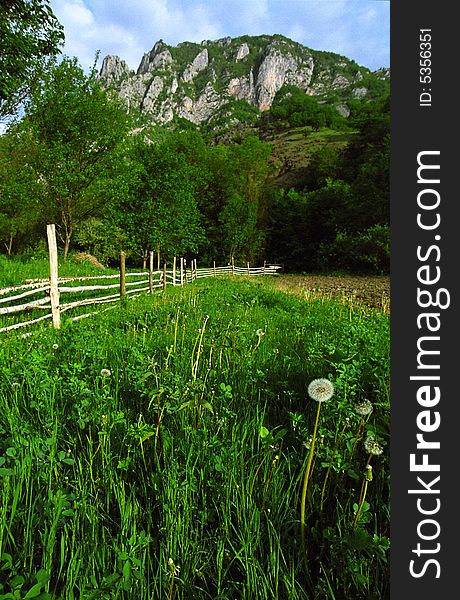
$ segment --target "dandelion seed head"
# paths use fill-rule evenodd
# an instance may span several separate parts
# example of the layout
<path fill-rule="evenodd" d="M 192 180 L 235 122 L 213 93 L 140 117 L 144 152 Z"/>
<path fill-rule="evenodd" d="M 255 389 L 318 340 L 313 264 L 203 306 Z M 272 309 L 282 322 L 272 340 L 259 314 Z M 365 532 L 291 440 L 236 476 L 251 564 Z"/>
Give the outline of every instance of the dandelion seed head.
<path fill-rule="evenodd" d="M 12 388 L 14 389 L 18 389 L 20 387 L 20 383 L 18 382 L 13 382 L 12 384 Z"/>
<path fill-rule="evenodd" d="M 112 373 L 111 372 L 109 369 L 103 368 L 100 373 L 101 376 L 103 377 L 107 377 L 111 376 Z"/>
<path fill-rule="evenodd" d="M 265 331 L 264 330 L 259 328 L 259 329 L 256 330 L 256 334 L 259 338 L 259 339 L 263 337 L 265 335 Z"/>
<path fill-rule="evenodd" d="M 380 455 L 383 453 L 383 449 L 381 445 L 371 436 L 368 436 L 365 441 L 364 443 L 365 449 L 367 453 L 376 456 Z"/>
<path fill-rule="evenodd" d="M 52 346 L 53 351 L 54 350 L 57 350 L 59 347 L 60 346 L 56 343 L 55 342 Z"/>
<path fill-rule="evenodd" d="M 362 416 L 366 416 L 370 414 L 373 410 L 373 406 L 371 402 L 367 399 L 365 399 L 365 400 L 355 405 L 354 409 L 357 414 Z"/>
<path fill-rule="evenodd" d="M 332 382 L 327 379 L 322 378 L 316 379 L 311 382 L 308 387 L 308 394 L 313 401 L 322 402 L 328 401 L 332 397 L 334 392 L 334 388 Z"/>

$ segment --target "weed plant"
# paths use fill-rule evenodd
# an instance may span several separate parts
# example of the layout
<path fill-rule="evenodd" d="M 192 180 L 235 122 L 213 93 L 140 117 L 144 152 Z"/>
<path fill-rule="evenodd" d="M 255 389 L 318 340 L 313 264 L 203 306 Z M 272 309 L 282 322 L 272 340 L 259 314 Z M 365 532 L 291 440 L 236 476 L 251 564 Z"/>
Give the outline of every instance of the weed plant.
<path fill-rule="evenodd" d="M 296 600 L 331 599 L 383 599 L 389 597 L 389 468 L 388 443 L 389 405 L 389 316 L 328 300 L 305 301 L 272 289 L 268 279 L 231 278 L 197 281 L 193 285 L 139 297 L 101 315 L 73 323 L 64 318 L 62 328 L 37 327 L 26 340 L 15 334 L 3 334 L 0 349 L 0 598 L 85 599 Z M 322 408 L 310 470 L 305 509 L 305 548 L 301 540 L 300 497 L 317 408 L 306 392 L 314 378 L 328 378 L 334 385 L 334 395 Z M 369 456 L 364 443 L 370 436 L 383 452 L 372 457 L 372 481 L 369 476 Z M 367 399 L 373 408 L 364 415 L 358 409 Z"/>

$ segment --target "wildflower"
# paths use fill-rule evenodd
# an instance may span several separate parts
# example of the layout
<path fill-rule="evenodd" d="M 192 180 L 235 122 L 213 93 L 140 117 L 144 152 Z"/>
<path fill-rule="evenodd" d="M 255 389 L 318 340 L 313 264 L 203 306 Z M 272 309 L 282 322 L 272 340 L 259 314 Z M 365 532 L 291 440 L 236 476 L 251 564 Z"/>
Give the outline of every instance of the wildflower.
<path fill-rule="evenodd" d="M 368 436 L 365 441 L 364 444 L 366 452 L 372 455 L 377 456 L 383 453 L 383 449 L 380 445 L 372 436 Z"/>
<path fill-rule="evenodd" d="M 111 372 L 109 369 L 103 368 L 100 373 L 101 376 L 103 377 L 107 377 L 111 376 L 112 373 Z"/>
<path fill-rule="evenodd" d="M 261 329 L 257 329 L 256 332 L 257 337 L 258 335 L 259 340 L 265 335 L 265 331 Z"/>
<path fill-rule="evenodd" d="M 180 572 L 180 566 L 176 565 L 175 564 L 172 558 L 169 558 L 168 561 L 168 567 L 171 578 L 172 577 L 178 576 Z"/>
<path fill-rule="evenodd" d="M 371 402 L 367 399 L 355 405 L 355 411 L 358 415 L 365 416 L 369 415 L 373 410 L 373 406 Z"/>
<path fill-rule="evenodd" d="M 308 389 L 308 394 L 310 398 L 318 402 L 324 402 L 328 400 L 333 396 L 334 390 L 333 384 L 327 379 L 315 379 L 309 384 Z"/>
<path fill-rule="evenodd" d="M 57 350 L 59 347 L 57 343 L 55 343 L 52 345 L 52 349 L 54 350 Z"/>
<path fill-rule="evenodd" d="M 18 389 L 20 387 L 20 383 L 18 382 L 13 382 L 12 384 L 12 388 L 14 389 Z"/>

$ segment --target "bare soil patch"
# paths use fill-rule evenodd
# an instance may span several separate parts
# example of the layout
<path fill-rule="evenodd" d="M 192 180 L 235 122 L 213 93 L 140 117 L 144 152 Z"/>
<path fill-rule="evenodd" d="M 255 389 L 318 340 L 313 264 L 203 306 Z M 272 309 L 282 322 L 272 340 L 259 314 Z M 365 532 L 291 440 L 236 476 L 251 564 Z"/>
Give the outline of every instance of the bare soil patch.
<path fill-rule="evenodd" d="M 277 288 L 290 293 L 295 293 L 308 299 L 316 297 L 325 298 L 333 298 L 347 303 L 356 304 L 378 309 L 388 313 L 390 309 L 390 276 L 361 276 L 345 275 L 341 276 L 317 275 L 280 275 L 273 279 L 273 285 Z"/>

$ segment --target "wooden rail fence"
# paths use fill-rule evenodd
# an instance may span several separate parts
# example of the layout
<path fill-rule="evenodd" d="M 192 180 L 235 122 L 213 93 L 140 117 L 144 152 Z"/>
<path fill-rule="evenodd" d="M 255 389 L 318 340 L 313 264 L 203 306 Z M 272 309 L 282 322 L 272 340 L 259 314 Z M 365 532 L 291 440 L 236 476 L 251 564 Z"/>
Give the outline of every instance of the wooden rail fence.
<path fill-rule="evenodd" d="M 58 273 L 58 261 L 55 229 L 55 225 L 47 225 L 47 233 L 50 262 L 50 277 L 30 283 L 0 289 L 0 317 L 33 310 L 47 310 L 46 314 L 24 321 L 0 327 L 0 333 L 29 326 L 50 318 L 54 328 L 59 329 L 61 314 L 77 307 L 113 303 L 127 297 L 133 297 L 142 293 L 152 293 L 158 289 L 164 290 L 168 285 L 182 286 L 201 278 L 230 274 L 234 276 L 241 275 L 251 276 L 276 274 L 280 267 L 276 265 L 268 265 L 264 263 L 263 267 L 241 267 L 235 266 L 233 258 L 228 266 L 218 267 L 214 261 L 212 267 L 198 268 L 196 260 L 192 260 L 190 265 L 182 258 L 174 258 L 170 269 L 165 262 L 162 269 L 153 270 L 153 252 L 150 253 L 149 270 L 138 272 L 126 272 L 124 251 L 120 253 L 120 268 L 118 274 L 83 277 L 59 278 Z M 95 311 L 74 316 L 72 320 L 88 317 L 102 311 Z M 61 304 L 61 295 L 67 294 L 70 300 Z M 36 294 L 39 298 L 24 302 Z M 81 296 L 89 293 L 91 297 L 81 298 Z M 79 295 L 81 299 L 72 299 L 74 295 Z M 99 292 L 110 292 L 99 296 Z M 115 283 L 110 282 L 117 279 Z"/>

